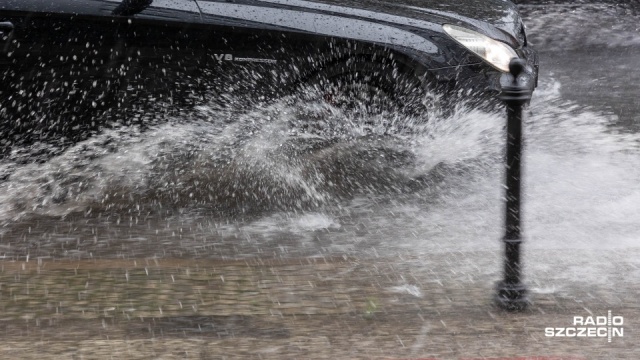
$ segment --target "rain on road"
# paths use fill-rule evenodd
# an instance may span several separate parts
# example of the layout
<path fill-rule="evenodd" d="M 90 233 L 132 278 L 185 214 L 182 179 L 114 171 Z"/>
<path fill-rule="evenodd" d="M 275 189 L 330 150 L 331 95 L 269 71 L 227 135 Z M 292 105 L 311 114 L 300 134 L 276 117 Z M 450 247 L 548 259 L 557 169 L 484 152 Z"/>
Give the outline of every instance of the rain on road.
<path fill-rule="evenodd" d="M 609 4 L 522 6 L 532 41 L 541 54 L 541 83 L 528 110 L 525 128 L 524 257 L 526 278 L 535 305 L 525 314 L 504 314 L 490 306 L 493 283 L 501 277 L 503 113 L 473 109 L 461 102 L 451 115 L 430 114 L 428 120 L 383 113 L 371 125 L 356 116 L 350 117 L 328 105 L 289 98 L 239 114 L 202 106 L 191 121 L 172 122 L 144 132 L 112 130 L 79 144 L 43 163 L 25 165 L 8 161 L 0 164 L 0 173 L 10 174 L 0 184 L 0 255 L 4 258 L 0 275 L 2 355 L 16 358 L 38 356 L 82 358 L 196 358 L 252 357 L 259 358 L 339 358 L 552 356 L 634 359 L 640 285 L 640 105 L 636 99 L 640 89 L 640 14 L 630 7 Z M 609 310 L 625 319 L 624 338 L 545 338 L 545 327 L 569 327 L 574 316 L 605 316 Z M 304 120 L 321 117 L 328 127 L 303 130 Z"/>

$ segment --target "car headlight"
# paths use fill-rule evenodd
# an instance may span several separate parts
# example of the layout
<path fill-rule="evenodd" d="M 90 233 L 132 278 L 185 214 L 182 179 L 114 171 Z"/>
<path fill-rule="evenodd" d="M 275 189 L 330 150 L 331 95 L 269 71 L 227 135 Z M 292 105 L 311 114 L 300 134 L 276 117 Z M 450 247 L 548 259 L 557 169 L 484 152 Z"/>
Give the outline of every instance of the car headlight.
<path fill-rule="evenodd" d="M 518 56 L 514 49 L 508 45 L 477 32 L 458 26 L 446 24 L 443 27 L 446 33 L 463 46 L 476 54 L 491 65 L 501 71 L 505 72 L 509 72 L 509 64 L 511 59 Z"/>

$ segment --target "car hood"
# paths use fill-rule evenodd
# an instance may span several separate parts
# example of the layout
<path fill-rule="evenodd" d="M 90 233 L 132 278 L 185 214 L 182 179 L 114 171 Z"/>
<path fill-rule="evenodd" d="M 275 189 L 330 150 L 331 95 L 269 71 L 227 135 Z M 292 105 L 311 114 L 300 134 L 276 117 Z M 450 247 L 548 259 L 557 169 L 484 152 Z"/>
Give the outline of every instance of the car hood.
<path fill-rule="evenodd" d="M 370 1 L 373 2 L 379 2 L 389 7 L 402 8 L 414 12 L 454 19 L 466 22 L 472 22 L 480 21 L 488 23 L 506 32 L 515 37 L 520 29 L 522 22 L 516 6 L 511 1 L 503 0 L 453 0 L 449 1 L 435 0 L 401 0 L 392 2 L 388 1 Z M 406 16 L 410 16 L 407 12 Z"/>
<path fill-rule="evenodd" d="M 268 3 L 277 6 L 285 6 L 289 8 L 301 8 L 324 13 L 339 14 L 343 16 L 364 18 L 420 28 L 422 21 L 439 25 L 450 23 L 471 27 L 491 37 L 516 45 L 522 46 L 524 41 L 521 36 L 522 26 L 522 21 L 514 4 L 506 0 L 359 0 L 260 0 L 261 3 Z"/>

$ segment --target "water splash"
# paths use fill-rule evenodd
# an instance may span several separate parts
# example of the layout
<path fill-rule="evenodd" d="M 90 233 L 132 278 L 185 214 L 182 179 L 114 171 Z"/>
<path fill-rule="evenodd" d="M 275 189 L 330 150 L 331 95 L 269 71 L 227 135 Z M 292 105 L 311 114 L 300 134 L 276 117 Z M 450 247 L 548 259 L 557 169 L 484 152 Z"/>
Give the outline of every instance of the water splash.
<path fill-rule="evenodd" d="M 413 254 L 470 250 L 498 250 L 502 224 L 504 113 L 480 110 L 460 104 L 449 116 L 411 117 L 392 112 L 363 117 L 350 114 L 325 103 L 288 98 L 269 106 L 260 106 L 240 114 L 202 106 L 192 119 L 179 119 L 143 132 L 129 128 L 110 131 L 83 142 L 45 163 L 15 166 L 11 176 L 0 186 L 0 217 L 5 224 L 31 224 L 30 219 L 45 216 L 70 217 L 77 213 L 82 221 L 94 224 L 101 215 L 110 226 L 126 226 L 131 238 L 166 239 L 152 247 L 127 243 L 127 251 L 158 256 L 202 256 L 207 253 L 225 257 L 317 255 L 358 253 L 377 256 L 381 253 L 409 252 Z M 634 221 L 640 197 L 639 135 L 615 127 L 615 117 L 562 99 L 558 82 L 543 81 L 527 111 L 525 130 L 525 231 L 533 248 L 592 247 L 604 240 L 611 246 L 638 246 L 639 233 Z M 94 243 L 80 241 L 75 246 L 84 249 L 95 247 Z M 145 219 L 147 226 L 135 227 L 139 219 Z M 121 225 L 119 219 L 128 217 L 128 222 Z"/>
<path fill-rule="evenodd" d="M 79 143 L 45 162 L 19 165 L 20 160 L 1 164 L 6 180 L 1 184 L 0 219 L 12 221 L 32 215 L 62 216 L 81 211 L 120 211 L 140 213 L 156 208 L 206 207 L 225 211 L 245 213 L 266 210 L 289 210 L 316 207 L 358 193 L 394 189 L 400 192 L 411 181 L 395 169 L 401 163 L 411 161 L 412 155 L 405 151 L 401 143 L 407 139 L 407 131 L 417 119 L 388 112 L 369 117 L 366 113 L 351 113 L 321 101 L 306 101 L 299 96 L 292 96 L 267 106 L 260 105 L 244 113 L 231 112 L 216 107 L 200 106 L 190 119 L 175 119 L 143 131 L 131 126 L 110 130 Z"/>

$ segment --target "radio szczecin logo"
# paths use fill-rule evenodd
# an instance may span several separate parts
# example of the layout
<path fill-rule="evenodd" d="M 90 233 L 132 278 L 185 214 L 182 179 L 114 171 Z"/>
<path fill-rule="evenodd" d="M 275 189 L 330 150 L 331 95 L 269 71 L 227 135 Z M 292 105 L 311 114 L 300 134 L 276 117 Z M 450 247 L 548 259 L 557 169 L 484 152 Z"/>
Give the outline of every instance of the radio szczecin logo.
<path fill-rule="evenodd" d="M 607 338 L 610 343 L 613 337 L 624 337 L 624 320 L 622 316 L 612 316 L 612 312 L 608 310 L 608 316 L 573 316 L 573 327 L 549 327 L 545 328 L 545 337 L 596 337 Z"/>

